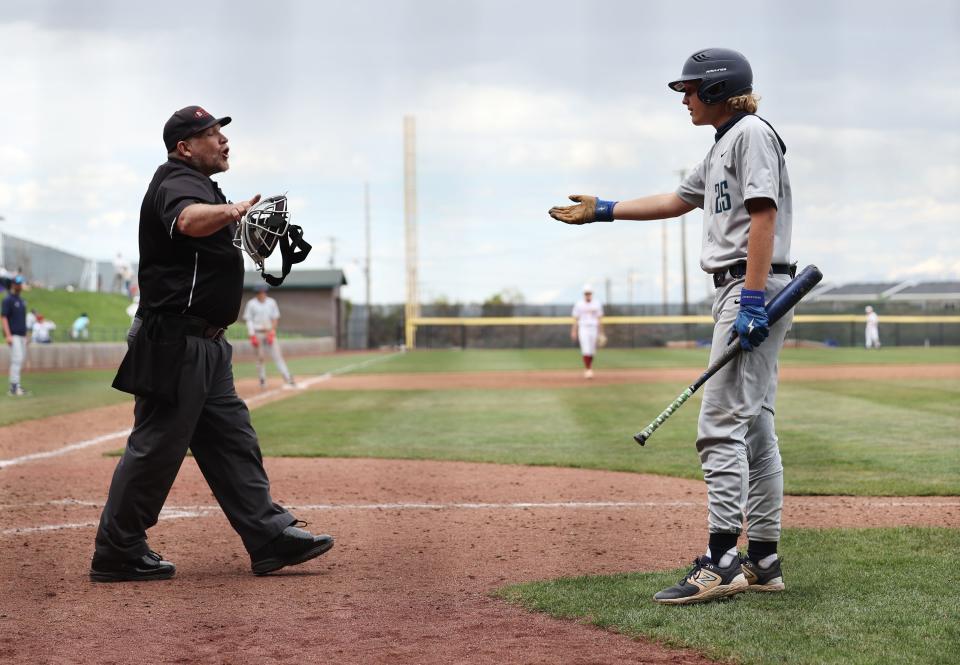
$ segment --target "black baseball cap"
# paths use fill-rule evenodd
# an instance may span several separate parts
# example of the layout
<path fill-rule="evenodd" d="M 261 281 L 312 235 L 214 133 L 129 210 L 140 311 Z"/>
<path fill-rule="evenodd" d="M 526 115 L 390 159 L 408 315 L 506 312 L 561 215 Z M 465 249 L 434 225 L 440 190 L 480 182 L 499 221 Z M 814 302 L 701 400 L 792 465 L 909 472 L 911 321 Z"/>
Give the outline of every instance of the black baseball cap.
<path fill-rule="evenodd" d="M 184 140 L 218 124 L 225 126 L 231 122 L 231 117 L 216 118 L 200 106 L 187 106 L 177 111 L 169 118 L 164 127 L 163 139 L 168 152 L 172 151 L 180 140 Z"/>

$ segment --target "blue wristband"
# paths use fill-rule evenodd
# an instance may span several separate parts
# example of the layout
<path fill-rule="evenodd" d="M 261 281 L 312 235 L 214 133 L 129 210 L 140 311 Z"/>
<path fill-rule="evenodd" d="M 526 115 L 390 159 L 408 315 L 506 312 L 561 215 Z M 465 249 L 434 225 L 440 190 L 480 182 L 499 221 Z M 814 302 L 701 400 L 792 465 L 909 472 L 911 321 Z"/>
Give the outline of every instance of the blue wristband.
<path fill-rule="evenodd" d="M 595 208 L 595 221 L 600 222 L 610 222 L 614 221 L 613 212 L 616 201 L 607 201 L 598 199 Z"/>
<path fill-rule="evenodd" d="M 740 303 L 741 307 L 746 306 L 755 306 L 764 307 L 764 292 L 755 290 L 742 289 L 740 293 Z"/>

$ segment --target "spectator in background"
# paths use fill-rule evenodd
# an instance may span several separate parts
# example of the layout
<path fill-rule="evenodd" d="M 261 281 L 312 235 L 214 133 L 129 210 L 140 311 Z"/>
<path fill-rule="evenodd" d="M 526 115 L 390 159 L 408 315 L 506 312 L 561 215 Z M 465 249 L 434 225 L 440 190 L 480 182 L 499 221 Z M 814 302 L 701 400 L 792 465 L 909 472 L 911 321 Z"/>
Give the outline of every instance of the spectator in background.
<path fill-rule="evenodd" d="M 32 333 L 35 325 L 38 319 L 38 315 L 35 309 L 30 309 L 26 317 L 27 336 L 32 338 Z"/>
<path fill-rule="evenodd" d="M 868 305 L 865 308 L 866 319 L 865 334 L 865 346 L 867 350 L 873 348 L 878 349 L 881 347 L 879 335 L 879 318 L 872 307 Z"/>
<path fill-rule="evenodd" d="M 139 308 L 140 297 L 138 287 L 134 286 L 129 290 L 131 291 L 132 301 L 125 310 L 127 315 L 131 318 L 131 323 L 136 316 Z"/>
<path fill-rule="evenodd" d="M 129 287 L 132 276 L 132 269 L 129 263 L 123 257 L 121 252 L 118 252 L 113 263 L 114 271 L 113 290 L 125 294 L 129 294 Z"/>
<path fill-rule="evenodd" d="M 71 338 L 75 340 L 80 339 L 89 339 L 89 326 L 90 320 L 87 314 L 84 311 L 73 323 L 71 329 Z"/>
<path fill-rule="evenodd" d="M 39 313 L 36 317 L 36 322 L 33 327 L 32 332 L 32 341 L 41 344 L 47 344 L 52 343 L 52 337 L 51 333 L 56 327 L 55 322 L 47 319 Z"/>
<path fill-rule="evenodd" d="M 9 379 L 10 383 L 9 396 L 22 396 L 27 394 L 21 384 L 21 370 L 26 354 L 27 341 L 26 332 L 26 319 L 27 309 L 25 301 L 21 297 L 22 287 L 25 281 L 20 274 L 13 278 L 9 294 L 5 297 L 0 305 L 0 316 L 6 343 L 10 348 L 10 356 Z"/>

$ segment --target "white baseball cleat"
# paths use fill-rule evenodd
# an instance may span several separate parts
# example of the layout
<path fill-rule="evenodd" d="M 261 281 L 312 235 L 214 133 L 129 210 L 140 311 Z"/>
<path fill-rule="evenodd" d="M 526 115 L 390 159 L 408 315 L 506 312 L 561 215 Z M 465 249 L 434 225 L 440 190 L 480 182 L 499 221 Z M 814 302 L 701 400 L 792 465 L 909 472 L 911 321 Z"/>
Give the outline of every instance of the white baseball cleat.
<path fill-rule="evenodd" d="M 584 372 L 584 378 L 588 379 L 592 379 L 594 375 L 592 369 L 586 369 Z"/>

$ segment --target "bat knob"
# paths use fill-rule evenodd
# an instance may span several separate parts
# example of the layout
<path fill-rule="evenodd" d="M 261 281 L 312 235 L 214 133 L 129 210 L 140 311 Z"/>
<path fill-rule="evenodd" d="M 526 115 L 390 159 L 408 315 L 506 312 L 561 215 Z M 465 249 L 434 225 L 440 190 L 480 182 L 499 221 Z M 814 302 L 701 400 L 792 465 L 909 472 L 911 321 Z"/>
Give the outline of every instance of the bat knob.
<path fill-rule="evenodd" d="M 644 446 L 647 438 L 642 432 L 634 435 L 634 439 L 640 446 Z"/>

